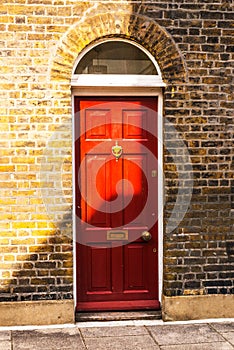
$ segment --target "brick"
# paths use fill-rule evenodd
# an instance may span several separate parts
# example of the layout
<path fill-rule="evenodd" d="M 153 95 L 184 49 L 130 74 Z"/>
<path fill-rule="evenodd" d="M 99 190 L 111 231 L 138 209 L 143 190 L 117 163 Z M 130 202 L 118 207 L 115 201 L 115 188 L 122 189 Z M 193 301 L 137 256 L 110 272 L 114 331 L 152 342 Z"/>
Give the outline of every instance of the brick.
<path fill-rule="evenodd" d="M 39 261 L 35 263 L 35 267 L 41 269 L 39 270 L 44 269 L 48 269 L 53 268 L 53 270 L 56 266 L 56 262 L 50 261 Z"/>
<path fill-rule="evenodd" d="M 20 24 L 16 24 L 14 25 L 9 25 L 8 28 L 9 31 L 18 32 L 28 32 L 32 31 L 32 26 Z"/>
<path fill-rule="evenodd" d="M 218 28 L 227 28 L 229 29 L 233 27 L 233 21 L 218 21 Z"/>
<path fill-rule="evenodd" d="M 199 289 L 201 284 L 201 282 L 199 281 L 186 281 L 185 284 L 185 288 L 188 289 L 188 288 L 191 289 Z"/>

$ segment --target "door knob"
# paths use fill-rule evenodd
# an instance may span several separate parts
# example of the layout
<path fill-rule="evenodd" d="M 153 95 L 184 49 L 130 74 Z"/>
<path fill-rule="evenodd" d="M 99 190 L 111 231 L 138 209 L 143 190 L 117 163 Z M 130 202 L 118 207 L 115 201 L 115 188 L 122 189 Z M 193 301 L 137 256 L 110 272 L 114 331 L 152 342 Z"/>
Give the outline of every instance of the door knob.
<path fill-rule="evenodd" d="M 141 237 L 144 241 L 148 242 L 152 237 L 151 233 L 147 231 L 143 231 L 145 232 L 142 232 Z"/>

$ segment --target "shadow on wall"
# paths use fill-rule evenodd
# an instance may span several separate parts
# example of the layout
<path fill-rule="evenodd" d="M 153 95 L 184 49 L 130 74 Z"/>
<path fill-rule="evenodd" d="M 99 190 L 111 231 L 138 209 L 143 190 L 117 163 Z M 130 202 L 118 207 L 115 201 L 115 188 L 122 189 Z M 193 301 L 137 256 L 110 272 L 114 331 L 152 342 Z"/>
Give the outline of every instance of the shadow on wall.
<path fill-rule="evenodd" d="M 24 237 L 21 246 L 10 247 L 15 251 L 22 250 L 22 244 L 28 253 L 15 254 L 17 262 L 7 262 L 5 269 L 7 268 L 12 277 L 2 280 L 0 290 L 0 301 L 19 301 L 46 300 L 73 299 L 73 243 L 70 236 L 62 234 L 67 222 L 72 222 L 72 213 L 65 215 L 64 220 L 60 222 L 57 229 L 38 230 L 41 235 L 37 235 L 33 232 L 30 237 Z M 32 240 L 36 243 L 32 244 Z"/>

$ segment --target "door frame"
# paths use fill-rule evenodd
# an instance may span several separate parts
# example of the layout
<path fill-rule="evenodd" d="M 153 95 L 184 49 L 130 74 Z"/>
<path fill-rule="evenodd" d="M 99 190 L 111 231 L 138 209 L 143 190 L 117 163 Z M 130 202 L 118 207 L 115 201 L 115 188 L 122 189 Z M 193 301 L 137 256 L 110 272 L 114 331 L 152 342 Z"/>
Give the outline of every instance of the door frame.
<path fill-rule="evenodd" d="M 164 201 L 163 162 L 163 89 L 166 85 L 163 81 L 159 65 L 152 54 L 141 45 L 133 41 L 127 39 L 116 37 L 110 38 L 102 38 L 94 43 L 85 47 L 81 52 L 74 63 L 71 81 L 72 109 L 72 169 L 73 175 L 72 179 L 73 189 L 73 274 L 74 287 L 73 285 L 74 301 L 74 309 L 76 309 L 77 301 L 77 271 L 76 267 L 77 263 L 76 246 L 76 214 L 75 199 L 76 197 L 75 160 L 75 97 L 96 97 L 121 96 L 139 97 L 146 96 L 158 98 L 158 175 L 158 207 L 159 211 L 158 226 L 158 291 L 159 301 L 162 302 L 163 266 L 163 211 Z M 75 74 L 75 70 L 81 59 L 90 50 L 99 44 L 109 41 L 117 41 L 115 40 L 128 43 L 137 47 L 145 53 L 156 68 L 157 75 L 125 75 L 119 74 L 115 75 L 107 74 Z"/>
<path fill-rule="evenodd" d="M 158 98 L 158 206 L 159 210 L 158 227 L 158 289 L 159 301 L 162 302 L 163 265 L 163 198 L 164 200 L 163 181 L 163 93 L 162 88 L 156 87 L 111 87 L 80 87 L 76 86 L 72 88 L 72 114 L 73 116 L 72 120 L 73 140 L 72 145 L 73 149 L 72 152 L 73 174 L 73 267 L 73 278 L 74 308 L 76 308 L 77 302 L 77 282 L 76 237 L 76 226 L 75 189 L 75 146 L 75 117 L 74 119 L 75 111 L 75 97 L 94 97 L 119 96 L 123 97 L 127 96 L 136 97 L 146 96 Z"/>

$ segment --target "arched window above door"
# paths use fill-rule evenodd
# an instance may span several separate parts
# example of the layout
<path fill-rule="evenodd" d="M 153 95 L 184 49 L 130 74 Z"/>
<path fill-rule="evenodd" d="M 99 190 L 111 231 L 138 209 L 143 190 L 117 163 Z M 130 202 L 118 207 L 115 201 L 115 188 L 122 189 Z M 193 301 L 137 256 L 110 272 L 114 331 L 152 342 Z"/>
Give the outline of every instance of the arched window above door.
<path fill-rule="evenodd" d="M 96 46 L 89 51 L 80 61 L 75 70 L 75 74 L 126 74 L 149 75 L 157 75 L 158 73 L 155 66 L 146 54 L 136 46 L 123 41 L 119 41 L 115 40 L 102 43 Z"/>
<path fill-rule="evenodd" d="M 159 87 L 165 85 L 163 82 L 158 64 L 152 55 L 138 44 L 122 39 L 113 39 L 113 38 L 98 43 L 85 49 L 79 56 L 76 61 L 72 78 L 72 86 L 155 86 Z"/>

